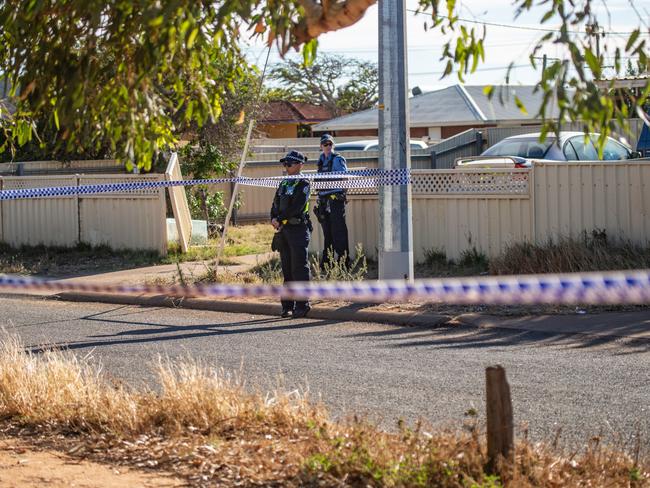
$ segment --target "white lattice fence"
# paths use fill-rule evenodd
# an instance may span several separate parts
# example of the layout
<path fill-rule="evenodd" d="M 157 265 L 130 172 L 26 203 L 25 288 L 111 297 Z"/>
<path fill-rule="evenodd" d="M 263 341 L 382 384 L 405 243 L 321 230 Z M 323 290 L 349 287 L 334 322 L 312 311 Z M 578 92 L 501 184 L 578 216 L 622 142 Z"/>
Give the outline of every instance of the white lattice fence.
<path fill-rule="evenodd" d="M 507 170 L 503 169 L 487 170 L 477 170 L 458 169 L 454 170 L 412 170 L 412 191 L 414 195 L 450 195 L 454 194 L 461 195 L 485 194 L 492 195 L 529 195 L 530 191 L 529 179 L 531 174 L 529 169 L 519 169 Z M 375 188 L 360 188 L 348 190 L 348 195 L 376 195 L 379 191 Z"/>

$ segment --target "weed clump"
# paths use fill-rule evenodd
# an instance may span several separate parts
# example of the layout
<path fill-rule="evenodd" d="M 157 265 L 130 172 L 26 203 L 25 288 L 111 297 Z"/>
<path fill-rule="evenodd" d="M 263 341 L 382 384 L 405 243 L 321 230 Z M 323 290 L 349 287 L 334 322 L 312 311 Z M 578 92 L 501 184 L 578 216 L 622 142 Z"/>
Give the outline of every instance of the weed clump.
<path fill-rule="evenodd" d="M 478 250 L 474 247 L 461 251 L 460 257 L 457 261 L 447 259 L 446 253 L 442 249 L 436 248 L 425 250 L 425 259 L 423 265 L 419 267 L 420 274 L 427 276 L 466 276 L 486 273 L 489 265 L 489 261 L 486 255 Z"/>
<path fill-rule="evenodd" d="M 320 281 L 360 281 L 366 278 L 368 271 L 368 265 L 363 246 L 359 243 L 355 248 L 355 257 L 346 265 L 347 258 L 346 254 L 335 260 L 333 249 L 328 249 L 328 260 L 322 260 L 319 254 L 312 255 L 310 262 L 312 279 Z"/>
<path fill-rule="evenodd" d="M 650 248 L 637 245 L 629 241 L 620 241 L 609 239 L 605 231 L 595 230 L 590 233 L 584 232 L 580 238 L 569 238 L 549 239 L 546 243 L 539 245 L 528 243 L 520 243 L 509 245 L 500 256 L 491 260 L 489 264 L 489 270 L 491 274 L 517 274 L 579 272 L 650 268 Z"/>

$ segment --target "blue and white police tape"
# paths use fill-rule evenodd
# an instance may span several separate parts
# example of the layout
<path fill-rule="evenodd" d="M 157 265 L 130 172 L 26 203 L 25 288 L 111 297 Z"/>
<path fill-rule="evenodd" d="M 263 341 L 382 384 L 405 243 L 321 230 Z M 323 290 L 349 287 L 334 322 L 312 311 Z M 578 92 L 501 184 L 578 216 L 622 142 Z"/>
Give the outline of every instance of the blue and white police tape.
<path fill-rule="evenodd" d="M 284 179 L 302 179 L 313 180 L 312 188 L 317 190 L 324 189 L 374 188 L 379 186 L 392 185 L 405 185 L 410 184 L 410 171 L 406 169 L 383 170 L 379 169 L 365 169 L 340 172 L 306 174 L 289 176 L 265 177 L 258 178 L 244 177 L 185 180 L 157 181 L 142 180 L 138 181 L 74 186 L 0 190 L 0 201 L 22 199 L 55 197 L 123 192 L 179 186 L 210 185 L 227 183 L 274 188 Z"/>
<path fill-rule="evenodd" d="M 294 282 L 283 285 L 255 285 L 221 284 L 180 286 L 124 285 L 108 285 L 85 283 L 81 281 L 57 281 L 5 275 L 0 277 L 0 289 L 36 290 L 138 294 L 164 294 L 169 296 L 238 297 L 267 297 L 318 300 L 333 299 L 350 302 L 376 302 L 414 300 L 452 304 L 495 304 L 504 305 L 527 304 L 638 304 L 650 303 L 650 269 L 600 273 L 582 273 L 551 275 L 536 275 L 435 279 L 417 280 L 411 283 L 402 280 L 388 281 L 341 282 Z"/>

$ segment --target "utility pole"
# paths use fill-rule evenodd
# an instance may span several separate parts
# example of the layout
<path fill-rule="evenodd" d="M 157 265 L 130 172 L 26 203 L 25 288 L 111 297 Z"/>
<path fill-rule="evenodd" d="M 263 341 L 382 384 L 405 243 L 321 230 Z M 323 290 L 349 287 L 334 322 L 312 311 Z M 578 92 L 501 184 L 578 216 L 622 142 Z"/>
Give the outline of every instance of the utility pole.
<path fill-rule="evenodd" d="M 380 143 L 379 168 L 384 170 L 395 169 L 410 169 L 410 134 L 408 117 L 407 72 L 407 58 L 405 24 L 405 0 L 379 0 L 379 139 Z M 411 185 L 380 186 L 379 193 L 380 218 L 379 223 L 379 279 L 413 279 L 413 244 L 411 190 Z"/>

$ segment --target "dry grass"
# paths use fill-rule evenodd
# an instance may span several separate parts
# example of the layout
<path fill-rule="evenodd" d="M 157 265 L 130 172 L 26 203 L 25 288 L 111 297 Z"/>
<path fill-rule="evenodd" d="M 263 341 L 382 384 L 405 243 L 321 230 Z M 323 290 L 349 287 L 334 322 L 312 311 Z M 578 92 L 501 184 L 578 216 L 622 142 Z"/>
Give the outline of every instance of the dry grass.
<path fill-rule="evenodd" d="M 485 447 L 475 421 L 470 421 L 462 431 L 431 433 L 419 425 L 412 429 L 400 424 L 399 433 L 386 433 L 365 422 L 333 423 L 322 406 L 311 404 L 306 396 L 295 392 L 264 395 L 248 392 L 236 376 L 229 376 L 192 362 L 173 364 L 163 361 L 158 365 L 159 389 L 136 391 L 119 384 L 111 384 L 85 361 L 61 351 L 47 351 L 39 355 L 25 352 L 15 339 L 9 339 L 0 346 L 0 414 L 4 433 L 29 435 L 43 443 L 51 442 L 75 455 L 171 471 L 186 477 L 193 485 L 218 484 L 222 486 L 406 486 L 481 487 L 500 486 L 500 480 L 486 473 Z M 650 486 L 648 465 L 623 452 L 610 450 L 593 443 L 581 453 L 563 456 L 544 446 L 532 445 L 523 441 L 518 444 L 515 464 L 505 471 L 506 485 L 519 487 L 534 486 Z"/>
<path fill-rule="evenodd" d="M 490 260 L 489 267 L 490 274 L 514 274 L 579 272 L 630 269 L 645 269 L 650 267 L 650 248 L 639 246 L 627 241 L 614 241 L 608 238 L 604 231 L 594 231 L 590 234 L 583 234 L 581 238 L 574 239 L 564 238 L 557 240 L 550 240 L 543 245 L 535 245 L 527 243 L 521 243 L 508 246 L 498 258 Z"/>

